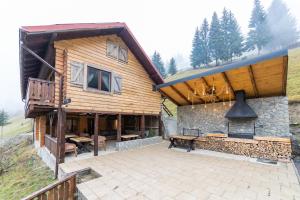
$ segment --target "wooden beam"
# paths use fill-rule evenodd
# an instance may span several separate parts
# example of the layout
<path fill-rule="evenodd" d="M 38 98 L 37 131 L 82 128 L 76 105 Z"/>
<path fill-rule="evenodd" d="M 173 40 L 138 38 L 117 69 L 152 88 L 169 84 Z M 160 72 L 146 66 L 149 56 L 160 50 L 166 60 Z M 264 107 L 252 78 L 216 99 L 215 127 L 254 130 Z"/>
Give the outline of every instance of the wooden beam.
<path fill-rule="evenodd" d="M 286 93 L 287 82 L 288 68 L 288 56 L 284 56 L 283 59 L 283 70 L 282 85 L 282 93 L 285 97 Z"/>
<path fill-rule="evenodd" d="M 183 99 L 188 103 L 191 104 L 193 103 L 185 97 L 175 86 L 172 85 L 170 86 L 175 92 L 176 93 Z"/>
<path fill-rule="evenodd" d="M 140 125 L 141 137 L 144 138 L 145 136 L 145 115 L 141 115 L 140 121 L 141 119 Z"/>
<path fill-rule="evenodd" d="M 193 89 L 187 82 L 183 82 L 184 84 L 188 89 L 191 93 L 194 93 Z M 202 103 L 205 101 L 200 97 L 199 97 Z"/>
<path fill-rule="evenodd" d="M 254 75 L 252 65 L 249 65 L 248 70 L 251 82 L 255 97 L 257 98 L 259 97 L 259 93 L 257 87 Z"/>
<path fill-rule="evenodd" d="M 118 114 L 117 117 L 117 141 L 120 142 L 121 140 L 121 124 L 122 118 L 121 114 Z"/>
<path fill-rule="evenodd" d="M 235 97 L 235 92 L 229 79 L 226 73 L 227 72 L 223 72 L 221 73 L 224 80 L 229 87 L 232 93 L 233 97 Z"/>
<path fill-rule="evenodd" d="M 99 115 L 97 114 L 95 114 L 94 125 L 94 156 L 98 156 L 98 140 L 99 124 Z"/>
<path fill-rule="evenodd" d="M 180 103 L 179 103 L 174 99 L 161 90 L 159 90 L 161 94 L 164 94 L 162 95 L 166 97 L 171 101 L 175 104 L 175 105 L 180 106 Z"/>

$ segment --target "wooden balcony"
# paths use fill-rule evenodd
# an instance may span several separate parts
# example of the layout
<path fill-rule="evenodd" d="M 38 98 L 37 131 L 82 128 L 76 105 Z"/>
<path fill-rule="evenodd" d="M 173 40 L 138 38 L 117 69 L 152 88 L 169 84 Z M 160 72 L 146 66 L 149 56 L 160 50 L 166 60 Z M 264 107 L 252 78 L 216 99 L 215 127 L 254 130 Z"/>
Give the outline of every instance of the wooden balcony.
<path fill-rule="evenodd" d="M 40 114 L 53 110 L 55 106 L 55 83 L 51 81 L 48 81 L 39 79 L 29 78 L 27 89 L 25 105 L 25 111 L 26 117 L 33 117 Z"/>

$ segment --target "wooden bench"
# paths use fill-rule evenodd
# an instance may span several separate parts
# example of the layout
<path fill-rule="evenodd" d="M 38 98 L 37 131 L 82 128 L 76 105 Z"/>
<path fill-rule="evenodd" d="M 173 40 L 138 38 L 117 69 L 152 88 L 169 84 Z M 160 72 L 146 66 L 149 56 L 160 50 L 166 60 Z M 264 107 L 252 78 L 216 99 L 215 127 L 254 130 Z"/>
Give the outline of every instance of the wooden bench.
<path fill-rule="evenodd" d="M 170 136 L 169 141 L 170 139 L 170 144 L 168 148 L 176 147 L 179 142 L 180 141 L 187 142 L 187 152 L 191 152 L 189 151 L 194 150 L 194 145 L 195 141 L 200 135 L 201 134 L 200 129 L 191 129 L 183 128 L 183 135 L 178 135 Z M 196 131 L 196 134 L 192 135 L 187 135 L 190 133 L 186 133 L 189 131 Z"/>

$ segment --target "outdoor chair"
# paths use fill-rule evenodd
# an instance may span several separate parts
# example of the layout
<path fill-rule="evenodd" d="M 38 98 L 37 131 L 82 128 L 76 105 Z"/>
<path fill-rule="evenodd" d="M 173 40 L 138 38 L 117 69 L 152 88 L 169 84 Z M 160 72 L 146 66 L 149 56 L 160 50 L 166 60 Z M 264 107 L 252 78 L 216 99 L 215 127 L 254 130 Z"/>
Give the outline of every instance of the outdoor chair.
<path fill-rule="evenodd" d="M 102 147 L 106 152 L 106 137 L 104 136 L 98 136 L 98 147 Z M 91 143 L 92 146 L 94 146 L 94 135 L 91 136 L 91 137 L 93 140 Z"/>
<path fill-rule="evenodd" d="M 65 153 L 74 153 L 75 155 L 76 158 L 77 156 L 77 146 L 75 144 L 69 143 L 65 143 Z"/>

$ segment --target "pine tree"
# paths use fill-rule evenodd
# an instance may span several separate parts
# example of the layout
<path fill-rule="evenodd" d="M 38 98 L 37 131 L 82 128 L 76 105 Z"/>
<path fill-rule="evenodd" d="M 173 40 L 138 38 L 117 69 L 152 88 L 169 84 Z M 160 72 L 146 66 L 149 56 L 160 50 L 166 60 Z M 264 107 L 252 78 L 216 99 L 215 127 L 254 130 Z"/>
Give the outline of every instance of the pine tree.
<path fill-rule="evenodd" d="M 200 66 L 201 49 L 200 33 L 198 27 L 197 27 L 195 32 L 192 44 L 192 49 L 190 57 L 191 64 L 195 70 L 198 66 Z"/>
<path fill-rule="evenodd" d="M 209 34 L 209 46 L 211 57 L 216 61 L 216 65 L 218 65 L 218 60 L 220 59 L 222 51 L 223 51 L 222 45 L 221 32 L 220 22 L 216 12 L 214 12 L 212 18 Z"/>
<path fill-rule="evenodd" d="M 267 15 L 267 21 L 268 27 L 270 31 L 270 41 L 267 45 L 268 50 L 269 49 L 277 49 L 286 47 L 298 41 L 299 37 L 299 33 L 297 29 L 297 26 L 295 18 L 290 14 L 289 10 L 286 5 L 282 0 L 273 0 L 270 7 L 269 7 Z"/>
<path fill-rule="evenodd" d="M 230 57 L 229 52 L 230 43 L 229 42 L 229 14 L 226 8 L 224 8 L 223 11 L 221 21 L 221 26 L 220 37 L 221 45 L 223 50 L 220 56 L 220 59 L 224 61 L 228 61 Z"/>
<path fill-rule="evenodd" d="M 162 61 L 161 57 L 159 53 L 155 51 L 152 57 L 152 61 L 155 66 L 162 76 L 164 79 L 166 76 L 166 72 L 164 67 L 164 63 Z"/>
<path fill-rule="evenodd" d="M 200 64 L 204 64 L 207 65 L 210 61 L 211 63 L 209 48 L 209 25 L 207 20 L 206 17 L 203 21 L 200 31 L 200 43 L 201 47 Z"/>
<path fill-rule="evenodd" d="M 231 11 L 229 11 L 229 15 L 228 34 L 229 50 L 228 48 L 229 53 L 228 54 L 231 61 L 234 56 L 236 56 L 238 57 L 242 55 L 244 49 L 243 46 L 243 37 L 240 28 L 236 19 Z"/>
<path fill-rule="evenodd" d="M 1 132 L 1 136 L 3 132 L 3 127 L 8 123 L 9 115 L 8 116 L 7 112 L 3 111 L 5 110 L 3 108 L 0 112 L 0 120 Z"/>
<path fill-rule="evenodd" d="M 260 0 L 254 0 L 254 5 L 249 23 L 248 28 L 250 29 L 248 33 L 246 45 L 247 50 L 253 50 L 257 49 L 259 54 L 263 47 L 265 47 L 269 40 L 269 33 L 267 24 L 266 19 L 266 14 L 262 5 L 261 4 Z"/>
<path fill-rule="evenodd" d="M 176 62 L 174 58 L 172 57 L 170 60 L 169 64 L 168 73 L 171 75 L 173 75 L 177 73 L 177 71 Z"/>
<path fill-rule="evenodd" d="M 229 11 L 225 8 L 224 7 L 221 23 L 221 42 L 223 51 L 222 52 L 220 58 L 224 61 L 232 60 L 233 57 L 242 55 L 243 51 L 243 38 L 240 30 L 240 26 L 238 24 L 236 19 L 231 11 Z"/>

